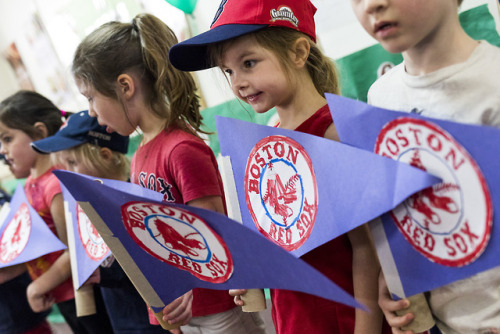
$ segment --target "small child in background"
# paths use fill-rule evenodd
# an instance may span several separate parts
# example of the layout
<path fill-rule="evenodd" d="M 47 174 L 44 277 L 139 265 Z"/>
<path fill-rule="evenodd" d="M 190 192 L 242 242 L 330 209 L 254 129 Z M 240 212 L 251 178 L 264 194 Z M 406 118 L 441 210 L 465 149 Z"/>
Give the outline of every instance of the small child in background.
<path fill-rule="evenodd" d="M 500 127 L 500 96 L 498 92 L 500 73 L 500 49 L 484 41 L 476 41 L 466 34 L 459 22 L 458 9 L 462 0 L 421 0 L 417 1 L 401 0 L 351 0 L 353 9 L 363 28 L 387 50 L 393 53 L 402 53 L 403 62 L 386 73 L 373 84 L 368 93 L 368 102 L 378 107 L 418 113 L 424 116 L 450 120 L 463 123 Z M 500 333 L 500 266 L 429 292 L 429 305 L 439 329 L 444 333 Z M 384 279 L 381 275 L 379 303 L 394 333 L 404 333 L 398 328 L 408 325 L 415 318 L 411 312 L 399 317 L 394 313 L 410 306 L 408 299 L 392 301 Z"/>
<path fill-rule="evenodd" d="M 98 124 L 97 119 L 88 115 L 88 111 L 81 111 L 69 117 L 66 123 L 55 135 L 33 142 L 32 147 L 39 153 L 54 153 L 55 163 L 64 166 L 67 170 L 100 178 L 113 179 L 123 181 L 128 181 L 129 175 L 129 162 L 126 155 L 128 148 L 129 138 L 115 133 L 108 133 L 105 127 Z M 99 284 L 107 311 L 115 334 L 140 333 L 168 333 L 159 326 L 153 326 L 149 324 L 147 308 L 141 307 L 144 301 L 114 257 L 110 256 L 97 270 L 96 276 Z"/>
<path fill-rule="evenodd" d="M 143 139 L 131 162 L 131 182 L 162 193 L 165 201 L 190 205 L 223 213 L 226 211 L 222 181 L 214 154 L 198 134 L 201 130 L 202 123 L 195 83 L 191 74 L 176 70 L 168 61 L 168 53 L 171 46 L 177 43 L 177 38 L 171 29 L 155 16 L 148 14 L 139 14 L 129 23 L 110 22 L 101 26 L 82 41 L 76 50 L 72 67 L 73 74 L 79 90 L 89 101 L 89 114 L 97 117 L 99 124 L 107 126 L 107 132 L 115 131 L 122 135 L 128 136 L 139 128 L 143 134 Z M 244 313 L 233 302 L 226 290 L 194 289 L 165 307 L 163 311 L 163 320 L 173 323 L 189 324 L 181 327 L 182 333 L 264 333 L 263 323 L 258 314 Z"/>
<path fill-rule="evenodd" d="M 331 60 L 324 55 L 316 44 L 314 16 L 316 9 L 309 0 L 223 0 L 209 31 L 173 46 L 170 52 L 170 60 L 175 67 L 185 71 L 201 70 L 217 66 L 225 73 L 235 95 L 241 100 L 249 104 L 258 113 L 263 113 L 275 107 L 279 118 L 279 127 L 302 132 L 334 140 L 338 138 L 324 94 L 328 92 L 339 94 L 339 88 L 336 69 Z M 380 269 L 367 264 L 378 263 L 366 226 L 362 226 L 313 250 L 301 257 L 307 262 L 370 308 L 368 312 L 299 292 L 275 289 L 271 291 L 273 307 L 272 314 L 277 334 L 306 333 L 324 334 L 339 333 L 381 333 L 383 316 L 377 304 L 377 279 Z M 231 290 L 237 304 L 243 305 L 239 296 L 246 290 Z M 328 221 L 323 221 L 318 224 L 333 224 Z"/>
<path fill-rule="evenodd" d="M 20 91 L 0 102 L 0 153 L 4 155 L 11 171 L 16 178 L 27 178 L 24 188 L 27 199 L 52 231 L 63 243 L 67 244 L 67 238 L 63 200 L 59 183 L 52 171 L 56 168 L 52 163 L 49 156 L 36 153 L 30 146 L 31 142 L 55 134 L 63 123 L 61 111 L 52 102 L 36 92 L 26 91 Z M 97 314 L 77 318 L 74 292 L 71 277 L 71 269 L 68 249 L 48 254 L 27 263 L 28 270 L 33 282 L 28 285 L 26 293 L 29 304 L 34 312 L 42 312 L 50 309 L 52 305 L 56 303 L 62 315 L 72 330 L 76 333 L 110 333 L 112 329 L 99 292 L 95 293 L 96 298 Z"/>

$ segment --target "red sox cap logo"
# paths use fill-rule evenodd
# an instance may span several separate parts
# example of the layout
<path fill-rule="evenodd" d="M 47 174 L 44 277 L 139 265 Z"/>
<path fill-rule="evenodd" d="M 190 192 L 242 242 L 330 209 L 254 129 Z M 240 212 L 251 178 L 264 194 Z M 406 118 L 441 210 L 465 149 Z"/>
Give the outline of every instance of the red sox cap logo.
<path fill-rule="evenodd" d="M 223 283 L 229 279 L 234 269 L 231 255 L 222 238 L 204 221 L 199 217 L 185 210 L 164 205 L 139 202 L 131 202 L 122 206 L 122 217 L 126 228 L 131 237 L 141 248 L 154 257 L 178 268 L 189 272 L 199 279 L 213 283 Z"/>
<path fill-rule="evenodd" d="M 288 251 L 294 250 L 300 247 L 309 237 L 314 225 L 318 206 L 318 193 L 316 179 L 310 158 L 302 146 L 290 138 L 282 136 L 269 136 L 259 141 L 254 147 L 248 158 L 245 175 L 245 188 L 246 202 L 257 229 L 265 236 Z"/>
<path fill-rule="evenodd" d="M 109 247 L 105 243 L 104 241 L 95 228 L 88 217 L 77 203 L 77 218 L 78 230 L 80 238 L 81 243 L 88 257 L 95 261 L 98 261 L 104 258 L 109 251 Z"/>
<path fill-rule="evenodd" d="M 375 153 L 404 162 L 442 178 L 443 182 L 413 195 L 390 213 L 401 232 L 414 248 L 430 260 L 443 265 L 452 266 L 461 266 L 471 263 L 483 252 L 490 238 L 492 219 L 492 207 L 490 194 L 484 178 L 477 164 L 465 149 L 446 132 L 434 124 L 426 121 L 403 117 L 387 123 L 378 136 Z"/>
<path fill-rule="evenodd" d="M 18 257 L 26 247 L 31 233 L 31 219 L 28 207 L 26 203 L 22 203 L 12 219 L 7 225 L 0 238 L 0 262 L 5 263 L 9 263 Z"/>

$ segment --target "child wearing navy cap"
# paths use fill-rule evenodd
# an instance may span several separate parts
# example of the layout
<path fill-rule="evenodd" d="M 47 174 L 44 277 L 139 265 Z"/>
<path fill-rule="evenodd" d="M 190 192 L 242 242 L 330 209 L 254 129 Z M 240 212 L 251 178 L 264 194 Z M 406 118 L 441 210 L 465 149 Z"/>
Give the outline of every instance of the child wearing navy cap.
<path fill-rule="evenodd" d="M 129 137 L 107 132 L 105 127 L 98 124 L 97 119 L 89 116 L 88 111 L 82 111 L 70 116 L 66 122 L 57 133 L 52 136 L 36 141 L 31 144 L 36 151 L 43 153 L 54 153 L 57 162 L 63 165 L 67 170 L 97 177 L 127 181 L 129 174 L 129 161 L 125 155 L 128 149 Z M 149 324 L 147 308 L 143 307 L 144 301 L 112 255 L 97 270 L 91 279 L 98 281 L 105 305 L 110 318 L 114 333 L 167 333 L 160 327 Z"/>
<path fill-rule="evenodd" d="M 309 0 L 222 0 L 210 30 L 172 47 L 169 56 L 172 64 L 180 70 L 193 71 L 218 66 L 226 75 L 234 93 L 241 100 L 249 104 L 258 113 L 263 113 L 275 107 L 280 120 L 279 127 L 311 134 L 334 140 L 338 138 L 324 93 L 340 93 L 335 66 L 321 51 L 316 43 L 314 16 L 316 9 Z M 366 226 L 362 226 L 305 254 L 302 258 L 370 308 L 370 313 L 303 293 L 276 289 L 271 290 L 273 320 L 278 334 L 307 333 L 323 334 L 340 333 L 382 333 L 382 314 L 377 304 L 377 280 L 379 267 L 370 265 L 378 263 Z M 240 296 L 245 290 L 232 290 L 236 304 L 243 305 Z M 320 224 L 335 224 L 335 221 L 321 221 Z"/>

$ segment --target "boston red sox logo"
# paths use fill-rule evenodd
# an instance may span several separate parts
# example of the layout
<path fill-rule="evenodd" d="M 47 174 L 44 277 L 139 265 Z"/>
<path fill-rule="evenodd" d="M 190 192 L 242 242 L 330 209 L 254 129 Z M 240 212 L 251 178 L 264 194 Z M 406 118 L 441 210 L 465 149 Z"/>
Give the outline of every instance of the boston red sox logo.
<path fill-rule="evenodd" d="M 492 219 L 492 207 L 490 194 L 484 178 L 477 164 L 465 149 L 446 132 L 434 124 L 426 121 L 403 117 L 386 124 L 379 134 L 375 149 L 376 153 L 408 164 L 442 178 L 442 183 L 426 189 L 412 196 L 390 213 L 401 232 L 414 248 L 430 260 L 448 266 L 461 266 L 471 263 L 483 252 L 490 238 Z"/>
<path fill-rule="evenodd" d="M 88 217 L 84 212 L 81 207 L 77 203 L 77 218 L 78 230 L 81 243 L 88 257 L 95 261 L 98 261 L 104 258 L 109 252 L 109 248 L 106 244 L 93 225 Z"/>
<path fill-rule="evenodd" d="M 5 263 L 9 263 L 18 257 L 26 247 L 31 233 L 31 219 L 28 206 L 26 203 L 22 203 L 12 219 L 7 225 L 0 238 L 0 262 Z"/>
<path fill-rule="evenodd" d="M 189 272 L 199 279 L 213 283 L 222 283 L 228 280 L 234 269 L 231 255 L 223 239 L 201 218 L 185 210 L 166 205 L 138 202 L 130 202 L 122 206 L 122 217 L 126 228 L 131 237 L 141 248 L 154 257 L 178 268 Z"/>
<path fill-rule="evenodd" d="M 247 161 L 244 185 L 247 205 L 253 220 L 258 230 L 265 236 L 285 249 L 290 251 L 299 248 L 309 237 L 314 225 L 318 206 L 318 193 L 316 179 L 310 158 L 302 146 L 290 138 L 282 136 L 269 136 L 259 141 L 254 147 Z"/>

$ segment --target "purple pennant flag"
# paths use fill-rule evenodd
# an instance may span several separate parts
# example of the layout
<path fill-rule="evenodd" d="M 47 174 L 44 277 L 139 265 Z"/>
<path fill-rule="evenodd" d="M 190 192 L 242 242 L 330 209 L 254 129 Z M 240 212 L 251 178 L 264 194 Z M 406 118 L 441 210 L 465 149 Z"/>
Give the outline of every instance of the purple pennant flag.
<path fill-rule="evenodd" d="M 236 189 L 241 209 L 241 218 L 244 225 L 259 232 L 277 244 L 299 257 L 313 249 L 373 219 L 394 208 L 411 195 L 440 181 L 441 180 L 418 169 L 389 159 L 385 159 L 375 154 L 323 138 L 299 132 L 254 124 L 234 119 L 215 116 L 222 156 L 230 156 Z"/>
<path fill-rule="evenodd" d="M 42 219 L 29 203 L 25 195 L 22 185 L 18 184 L 14 194 L 9 205 L 9 211 L 2 223 L 0 229 L 0 268 L 6 267 L 27 262 L 47 254 L 67 248 L 52 232 Z"/>
<path fill-rule="evenodd" d="M 106 244 L 93 225 L 90 220 L 65 187 L 61 184 L 62 193 L 64 198 L 66 214 L 66 219 L 68 238 L 68 242 L 70 249 L 73 282 L 75 289 L 78 289 L 92 274 L 111 253 L 110 249 Z"/>
<path fill-rule="evenodd" d="M 96 182 L 95 178 L 65 171 L 54 171 L 56 175 L 86 213 L 127 274 L 148 304 L 157 312 L 176 298 L 194 288 L 205 288 L 223 290 L 235 288 L 277 288 L 304 292 L 356 307 L 365 308 L 343 290 L 308 264 L 296 258 L 260 235 L 223 215 L 215 212 L 189 206 L 161 202 L 162 195 L 128 183 L 101 179 Z"/>
<path fill-rule="evenodd" d="M 492 127 L 469 125 L 423 117 L 419 115 L 377 108 L 364 103 L 335 95 L 327 94 L 327 98 L 341 142 L 417 167 L 441 178 L 442 182 L 411 197 L 382 218 L 382 223 L 374 223 L 371 227 L 390 291 L 398 297 L 409 296 L 436 288 L 500 265 L 500 232 L 492 226 L 500 224 L 499 216 L 493 214 L 494 208 L 500 208 L 499 157 L 500 130 Z"/>

